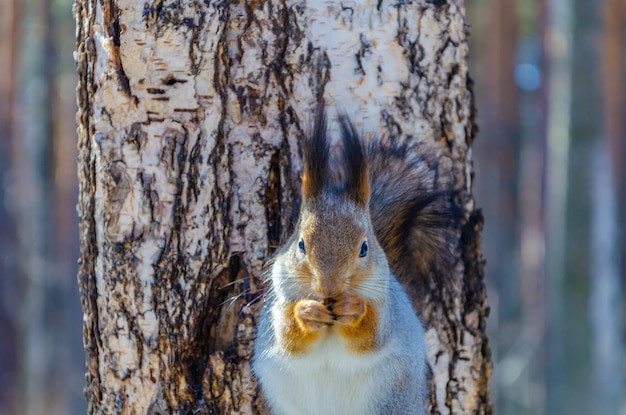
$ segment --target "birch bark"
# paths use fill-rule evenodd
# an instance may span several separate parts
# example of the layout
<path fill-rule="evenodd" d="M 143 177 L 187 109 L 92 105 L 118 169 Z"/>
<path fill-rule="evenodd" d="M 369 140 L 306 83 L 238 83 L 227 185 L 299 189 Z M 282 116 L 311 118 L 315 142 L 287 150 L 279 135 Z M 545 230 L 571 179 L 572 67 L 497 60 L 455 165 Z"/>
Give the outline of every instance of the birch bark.
<path fill-rule="evenodd" d="M 489 350 L 484 332 L 487 312 L 482 276 L 483 264 L 479 246 L 483 218 L 471 199 L 472 169 L 469 147 L 475 135 L 473 100 L 466 59 L 468 29 L 462 0 L 442 0 L 405 2 L 371 1 L 334 2 L 318 1 L 187 2 L 162 0 L 140 3 L 129 0 L 77 0 L 74 7 L 77 24 L 78 110 L 81 241 L 79 276 L 85 318 L 84 336 L 88 369 L 86 394 L 91 413 L 201 413 L 242 414 L 265 413 L 255 389 L 250 362 L 264 264 L 290 232 L 297 214 L 300 164 L 299 147 L 318 99 L 324 98 L 330 113 L 346 111 L 360 130 L 393 137 L 411 144 L 426 143 L 439 157 L 438 184 L 461 191 L 466 220 L 459 238 L 457 273 L 446 283 L 436 284 L 429 298 L 414 298 L 426 324 L 434 377 L 433 413 L 491 413 L 488 386 L 490 371 Z"/>

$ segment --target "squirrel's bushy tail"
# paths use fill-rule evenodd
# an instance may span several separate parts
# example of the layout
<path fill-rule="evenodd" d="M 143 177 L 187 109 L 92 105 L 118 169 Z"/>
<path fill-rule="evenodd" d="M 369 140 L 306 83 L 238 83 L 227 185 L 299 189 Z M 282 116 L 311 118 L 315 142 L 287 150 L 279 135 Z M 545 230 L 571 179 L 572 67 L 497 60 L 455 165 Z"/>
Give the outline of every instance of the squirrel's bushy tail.
<path fill-rule="evenodd" d="M 434 155 L 430 156 L 428 151 L 420 151 L 419 147 L 409 150 L 406 145 L 386 142 L 380 139 L 374 139 L 369 144 L 368 155 L 371 184 L 370 211 L 376 236 L 383 247 L 392 270 L 403 284 L 416 279 L 421 283 L 428 284 L 431 274 L 447 275 L 454 264 L 454 242 L 461 217 L 462 211 L 454 202 L 454 192 L 449 190 L 440 190 L 435 187 L 435 178 L 438 162 Z"/>

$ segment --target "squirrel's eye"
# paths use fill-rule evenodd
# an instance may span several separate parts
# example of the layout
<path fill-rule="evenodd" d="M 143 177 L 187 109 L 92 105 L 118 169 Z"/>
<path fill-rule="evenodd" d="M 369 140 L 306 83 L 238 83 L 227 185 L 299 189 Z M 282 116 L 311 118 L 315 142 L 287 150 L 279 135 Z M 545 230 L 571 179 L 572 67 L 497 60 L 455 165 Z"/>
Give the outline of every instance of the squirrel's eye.
<path fill-rule="evenodd" d="M 364 257 L 367 255 L 368 247 L 367 243 L 365 240 L 362 244 L 361 249 L 359 255 L 359 257 Z"/>
<path fill-rule="evenodd" d="M 298 247 L 302 254 L 306 254 L 305 244 L 304 243 L 303 239 L 301 239 L 298 244 Z"/>

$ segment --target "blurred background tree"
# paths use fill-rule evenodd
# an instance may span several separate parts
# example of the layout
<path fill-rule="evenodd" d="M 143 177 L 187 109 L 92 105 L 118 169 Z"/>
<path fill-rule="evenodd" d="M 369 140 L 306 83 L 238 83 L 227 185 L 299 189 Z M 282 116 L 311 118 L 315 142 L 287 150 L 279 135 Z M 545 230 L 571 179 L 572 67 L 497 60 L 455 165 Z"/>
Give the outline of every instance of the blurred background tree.
<path fill-rule="evenodd" d="M 497 414 L 625 414 L 623 281 L 626 274 L 626 139 L 626 0 L 517 0 L 467 0 L 472 39 L 470 54 L 481 131 L 474 145 L 476 169 L 475 195 L 485 214 L 484 250 L 491 311 L 489 326 L 494 365 L 492 396 Z M 83 414 L 86 408 L 82 394 L 84 379 L 84 355 L 82 349 L 82 317 L 75 278 L 78 253 L 75 114 L 74 29 L 70 0 L 1 0 L 0 5 L 0 195 L 0 414 Z"/>
<path fill-rule="evenodd" d="M 77 190 L 76 165 L 75 88 L 76 82 L 72 54 L 74 47 L 74 26 L 70 0 L 3 0 L 0 4 L 1 55 L 0 166 L 0 414 L 57 414 L 84 413 L 86 407 L 82 393 L 84 378 L 84 355 L 81 342 L 82 318 L 75 275 L 78 250 L 76 207 Z"/>
<path fill-rule="evenodd" d="M 493 395 L 496 414 L 624 414 L 623 285 L 625 271 L 624 238 L 626 177 L 624 170 L 625 77 L 626 2 L 622 0 L 591 2 L 584 0 L 552 0 L 507 2 L 499 0 L 477 0 L 468 3 L 468 17 L 472 25 L 471 63 L 476 85 L 481 133 L 474 147 L 476 158 L 476 199 L 484 207 L 486 220 L 484 250 L 492 313 L 489 326 L 494 357 Z"/>

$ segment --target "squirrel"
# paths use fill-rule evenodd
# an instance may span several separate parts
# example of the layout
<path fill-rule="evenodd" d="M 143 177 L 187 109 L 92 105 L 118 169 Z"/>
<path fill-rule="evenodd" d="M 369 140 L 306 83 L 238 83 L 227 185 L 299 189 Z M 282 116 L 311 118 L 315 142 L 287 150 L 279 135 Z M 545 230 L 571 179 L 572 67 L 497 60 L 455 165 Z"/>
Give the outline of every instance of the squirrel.
<path fill-rule="evenodd" d="M 303 143 L 302 198 L 299 217 L 294 233 L 273 259 L 268 272 L 269 287 L 259 322 L 253 362 L 253 371 L 272 413 L 278 415 L 404 415 L 423 415 L 427 413 L 431 378 L 423 327 L 395 273 L 405 278 L 424 278 L 432 264 L 446 261 L 450 235 L 451 214 L 440 192 L 428 190 L 426 175 L 429 167 L 423 158 L 410 156 L 402 146 L 386 144 L 375 138 L 367 148 L 347 116 L 338 115 L 343 148 L 341 162 L 332 164 L 325 111 L 322 105 L 317 110 L 312 133 Z M 344 167 L 339 171 L 330 171 L 338 165 Z"/>

